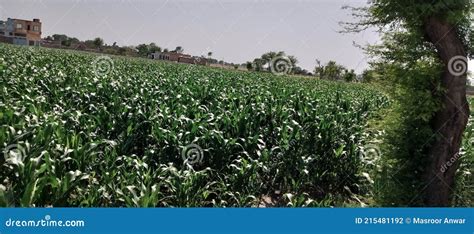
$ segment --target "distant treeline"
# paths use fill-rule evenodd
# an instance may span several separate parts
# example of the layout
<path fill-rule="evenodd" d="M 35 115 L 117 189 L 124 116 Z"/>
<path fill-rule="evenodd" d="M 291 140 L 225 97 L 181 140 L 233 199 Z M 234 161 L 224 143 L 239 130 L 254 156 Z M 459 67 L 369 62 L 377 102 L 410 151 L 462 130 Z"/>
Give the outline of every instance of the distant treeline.
<path fill-rule="evenodd" d="M 68 36 L 63 34 L 54 34 L 43 39 L 43 46 L 61 48 L 67 49 L 84 50 L 97 52 L 116 55 L 140 57 L 146 58 L 151 54 L 157 52 L 169 52 L 184 53 L 184 50 L 182 46 L 178 46 L 172 50 L 158 46 L 156 43 L 143 44 L 127 46 L 119 46 L 116 41 L 112 45 L 106 44 L 102 38 L 98 37 L 94 39 L 82 41 L 77 38 Z M 196 55 L 199 56 L 204 57 L 212 64 L 216 64 L 238 68 L 241 64 L 236 64 L 212 58 L 212 52 L 207 52 L 207 55 Z"/>
<path fill-rule="evenodd" d="M 377 79 L 378 73 L 375 69 L 365 70 L 361 74 L 357 75 L 353 69 L 349 69 L 333 61 L 329 61 L 326 65 L 322 65 L 320 61 L 316 59 L 316 65 L 313 71 L 311 72 L 298 66 L 298 59 L 294 56 L 288 55 L 283 51 L 276 52 L 272 51 L 265 53 L 259 57 L 242 64 L 236 64 L 212 58 L 213 52 L 208 51 L 206 55 L 199 55 L 197 56 L 205 57 L 210 64 L 216 64 L 237 69 L 240 67 L 245 68 L 250 71 L 265 72 L 270 72 L 274 69 L 286 69 L 285 73 L 297 75 L 309 76 L 313 76 L 320 79 L 353 82 L 370 82 Z M 167 48 L 163 48 L 154 43 L 125 46 L 119 46 L 116 41 L 110 45 L 105 43 L 103 39 L 99 37 L 91 40 L 82 41 L 77 38 L 68 36 L 63 34 L 54 34 L 43 39 L 43 45 L 47 47 L 63 48 L 68 49 L 83 50 L 103 53 L 117 55 L 139 57 L 148 57 L 151 53 L 160 52 L 169 52 L 184 53 L 183 46 L 177 46 L 173 51 Z"/>

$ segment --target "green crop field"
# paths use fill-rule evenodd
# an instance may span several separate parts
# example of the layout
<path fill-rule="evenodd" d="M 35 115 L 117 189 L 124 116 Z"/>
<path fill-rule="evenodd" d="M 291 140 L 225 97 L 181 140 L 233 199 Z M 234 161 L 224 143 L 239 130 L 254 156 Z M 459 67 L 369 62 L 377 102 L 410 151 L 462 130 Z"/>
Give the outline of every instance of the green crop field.
<path fill-rule="evenodd" d="M 474 177 L 471 175 L 474 171 L 474 97 L 470 96 L 468 100 L 470 104 L 470 109 L 471 113 L 468 124 L 467 124 L 462 143 L 461 154 L 463 158 L 457 176 L 458 180 L 456 186 L 457 187 L 455 201 L 464 206 L 472 206 L 474 203 L 474 193 L 471 191 L 474 191 Z"/>
<path fill-rule="evenodd" d="M 365 144 L 364 128 L 371 114 L 388 105 L 388 98 L 379 91 L 364 85 L 322 81 L 310 78 L 299 78 L 257 73 L 217 69 L 201 66 L 176 64 L 121 57 L 107 57 L 79 52 L 0 45 L 0 142 L 4 156 L 0 160 L 0 206 L 75 206 L 126 207 L 249 206 L 260 206 L 264 200 L 278 206 L 329 206 L 343 202 L 359 189 L 361 152 Z"/>

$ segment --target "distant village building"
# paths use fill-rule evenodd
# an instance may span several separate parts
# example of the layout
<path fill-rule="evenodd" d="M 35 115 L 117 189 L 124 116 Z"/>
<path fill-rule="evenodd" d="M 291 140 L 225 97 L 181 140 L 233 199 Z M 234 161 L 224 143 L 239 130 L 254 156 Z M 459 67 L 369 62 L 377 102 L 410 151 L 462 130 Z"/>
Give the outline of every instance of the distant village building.
<path fill-rule="evenodd" d="M 172 62 L 184 63 L 202 65 L 206 65 L 207 63 L 207 59 L 201 57 L 191 56 L 191 55 L 174 52 L 156 52 L 150 54 L 150 58 L 152 59 L 161 60 L 174 61 Z"/>
<path fill-rule="evenodd" d="M 10 43 L 20 45 L 24 45 L 39 46 L 41 42 L 41 29 L 42 24 L 39 19 L 34 19 L 31 21 L 27 20 L 17 19 L 8 18 L 6 21 L 0 20 L 0 42 Z"/>

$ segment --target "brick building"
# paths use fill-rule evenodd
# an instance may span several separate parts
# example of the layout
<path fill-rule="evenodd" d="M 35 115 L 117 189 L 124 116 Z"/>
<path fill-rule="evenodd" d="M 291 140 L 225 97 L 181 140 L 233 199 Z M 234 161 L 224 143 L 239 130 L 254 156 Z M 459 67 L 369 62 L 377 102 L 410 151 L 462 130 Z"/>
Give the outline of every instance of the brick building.
<path fill-rule="evenodd" d="M 202 65 L 206 65 L 208 61 L 204 58 L 189 55 L 175 52 L 155 52 L 150 55 L 150 59 L 164 60 L 176 62 L 181 63 L 195 64 Z"/>
<path fill-rule="evenodd" d="M 21 45 L 32 45 L 39 46 L 41 41 L 41 33 L 42 27 L 41 29 L 42 24 L 39 19 L 34 19 L 31 21 L 27 20 L 17 19 L 8 18 L 5 22 L 0 20 L 0 42 L 4 42 L 9 43 Z"/>

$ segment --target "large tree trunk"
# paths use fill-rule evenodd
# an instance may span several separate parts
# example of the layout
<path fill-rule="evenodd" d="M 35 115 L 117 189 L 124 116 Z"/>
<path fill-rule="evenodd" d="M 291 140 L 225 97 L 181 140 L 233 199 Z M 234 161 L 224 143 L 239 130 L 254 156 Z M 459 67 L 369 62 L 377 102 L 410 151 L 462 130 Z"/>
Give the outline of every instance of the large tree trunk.
<path fill-rule="evenodd" d="M 441 19 L 436 17 L 431 17 L 424 22 L 424 29 L 429 41 L 435 45 L 439 57 L 445 65 L 441 80 L 441 85 L 446 91 L 441 100 L 443 107 L 436 113 L 432 121 L 432 127 L 436 135 L 434 142 L 429 151 L 429 162 L 426 167 L 425 179 L 426 188 L 423 192 L 425 206 L 449 206 L 452 200 L 455 174 L 459 166 L 459 151 L 462 140 L 462 136 L 468 120 L 469 114 L 469 107 L 466 96 L 466 85 L 467 73 L 458 74 L 449 69 L 448 65 L 453 65 L 450 61 L 456 56 L 462 56 L 466 59 L 466 54 L 463 43 L 458 36 L 456 30 L 456 26 Z"/>

